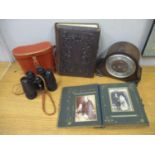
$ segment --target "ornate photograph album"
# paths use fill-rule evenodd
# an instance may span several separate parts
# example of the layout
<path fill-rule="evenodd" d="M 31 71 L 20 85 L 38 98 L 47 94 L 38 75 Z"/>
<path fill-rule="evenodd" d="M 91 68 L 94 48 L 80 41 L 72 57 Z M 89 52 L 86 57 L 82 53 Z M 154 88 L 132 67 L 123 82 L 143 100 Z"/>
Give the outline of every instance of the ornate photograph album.
<path fill-rule="evenodd" d="M 99 85 L 99 84 L 88 85 L 68 87 L 64 87 L 62 93 L 61 101 L 60 106 L 60 111 L 58 123 L 58 127 L 82 126 L 94 126 L 103 127 L 107 125 L 123 125 L 127 124 L 140 125 L 140 124 L 145 125 L 149 124 L 147 117 L 145 113 L 143 104 L 141 99 L 139 95 L 135 83 L 121 83 L 119 84 L 103 84 Z"/>
<path fill-rule="evenodd" d="M 96 61 L 98 47 L 99 41 L 100 31 L 99 24 L 87 23 L 57 23 L 55 24 L 56 44 L 56 54 L 55 52 L 56 58 L 56 66 L 57 70 L 60 75 L 76 76 L 85 77 L 92 77 L 94 76 Z"/>

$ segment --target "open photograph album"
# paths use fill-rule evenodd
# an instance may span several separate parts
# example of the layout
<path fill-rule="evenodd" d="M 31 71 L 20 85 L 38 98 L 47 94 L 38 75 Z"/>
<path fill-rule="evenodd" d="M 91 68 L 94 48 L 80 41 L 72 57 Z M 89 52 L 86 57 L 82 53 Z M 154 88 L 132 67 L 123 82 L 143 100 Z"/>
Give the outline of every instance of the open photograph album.
<path fill-rule="evenodd" d="M 144 125 L 148 125 L 148 120 L 145 113 L 141 98 L 140 99 L 135 83 L 121 83 L 119 84 L 103 84 L 99 85 L 99 84 L 88 85 L 68 87 L 63 88 L 60 106 L 60 113 L 58 123 L 58 127 L 84 126 L 94 126 L 103 127 L 107 125 L 127 125 L 135 124 L 140 125 L 140 124 Z"/>

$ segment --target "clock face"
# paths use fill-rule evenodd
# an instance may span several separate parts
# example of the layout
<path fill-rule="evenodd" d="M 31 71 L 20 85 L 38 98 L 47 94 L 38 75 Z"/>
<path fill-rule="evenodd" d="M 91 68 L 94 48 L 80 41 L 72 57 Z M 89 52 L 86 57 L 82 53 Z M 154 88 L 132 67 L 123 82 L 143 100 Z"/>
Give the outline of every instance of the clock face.
<path fill-rule="evenodd" d="M 109 74 L 115 77 L 122 78 L 126 78 L 132 75 L 136 70 L 136 65 L 134 61 L 129 57 L 125 55 L 120 54 L 117 54 L 109 56 L 106 60 L 106 69 Z"/>

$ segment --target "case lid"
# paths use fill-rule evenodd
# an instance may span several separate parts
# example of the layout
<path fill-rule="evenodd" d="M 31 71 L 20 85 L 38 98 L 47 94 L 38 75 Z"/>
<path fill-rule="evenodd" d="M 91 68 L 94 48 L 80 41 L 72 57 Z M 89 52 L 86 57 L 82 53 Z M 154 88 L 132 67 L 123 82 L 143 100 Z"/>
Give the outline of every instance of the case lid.
<path fill-rule="evenodd" d="M 50 51 L 48 50 L 53 47 L 52 46 L 50 42 L 46 41 L 45 42 L 37 43 L 38 44 L 26 45 L 17 47 L 13 49 L 13 54 L 15 57 L 28 56 L 36 55 L 45 54 L 45 53 Z"/>

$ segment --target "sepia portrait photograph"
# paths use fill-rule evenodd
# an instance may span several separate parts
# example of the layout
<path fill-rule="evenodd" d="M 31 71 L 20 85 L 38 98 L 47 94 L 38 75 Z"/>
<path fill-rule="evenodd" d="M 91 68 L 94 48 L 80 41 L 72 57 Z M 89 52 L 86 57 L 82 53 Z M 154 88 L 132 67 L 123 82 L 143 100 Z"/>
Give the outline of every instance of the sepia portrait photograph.
<path fill-rule="evenodd" d="M 83 96 L 78 96 L 76 97 L 75 106 L 75 122 L 80 122 L 91 121 L 95 121 L 97 120 L 97 116 L 96 105 L 95 95 L 87 95 Z"/>
<path fill-rule="evenodd" d="M 109 93 L 110 101 L 111 111 L 114 112 L 130 112 L 134 111 L 134 110 L 131 100 L 130 95 L 127 88 L 110 88 L 108 89 Z"/>

